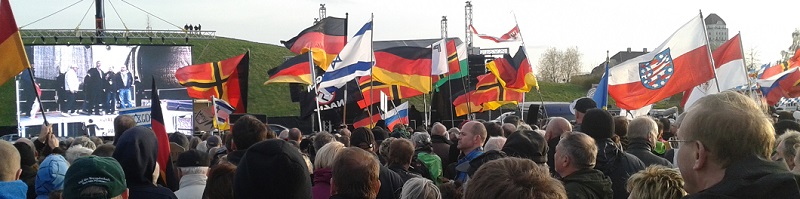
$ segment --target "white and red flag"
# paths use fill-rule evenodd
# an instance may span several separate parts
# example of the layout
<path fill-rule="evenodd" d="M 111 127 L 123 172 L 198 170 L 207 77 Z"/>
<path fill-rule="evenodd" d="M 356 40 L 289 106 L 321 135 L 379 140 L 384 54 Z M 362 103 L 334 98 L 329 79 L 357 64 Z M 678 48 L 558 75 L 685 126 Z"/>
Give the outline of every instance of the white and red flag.
<path fill-rule="evenodd" d="M 695 102 L 706 95 L 718 93 L 717 86 L 719 84 L 719 91 L 723 91 L 737 87 L 748 83 L 748 77 L 744 65 L 741 44 L 741 39 L 739 33 L 715 50 L 712 54 L 714 61 L 717 81 L 711 80 L 703 84 L 697 86 L 692 89 L 685 92 L 682 100 L 681 105 L 686 111 Z"/>
<path fill-rule="evenodd" d="M 609 93 L 615 100 L 620 109 L 635 110 L 654 103 L 678 93 L 688 90 L 713 78 L 714 72 L 711 64 L 702 15 L 698 15 L 678 29 L 665 41 L 653 51 L 629 60 L 609 69 Z"/>
<path fill-rule="evenodd" d="M 499 37 L 491 36 L 485 34 L 481 34 L 477 32 L 475 28 L 471 25 L 470 24 L 470 28 L 474 34 L 483 39 L 491 40 L 495 42 L 496 43 L 506 42 L 510 42 L 520 40 L 520 31 L 518 25 L 515 26 L 508 32 Z"/>

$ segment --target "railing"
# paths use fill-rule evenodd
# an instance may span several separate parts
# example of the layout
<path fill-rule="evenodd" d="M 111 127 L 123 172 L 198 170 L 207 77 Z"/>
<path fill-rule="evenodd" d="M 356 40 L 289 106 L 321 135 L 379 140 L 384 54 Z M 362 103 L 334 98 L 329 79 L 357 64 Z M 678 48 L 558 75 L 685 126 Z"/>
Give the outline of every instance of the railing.
<path fill-rule="evenodd" d="M 39 39 L 43 40 L 48 39 L 55 39 L 56 41 L 59 39 L 86 39 L 93 40 L 98 38 L 103 39 L 125 40 L 136 39 L 201 39 L 205 40 L 212 39 L 216 39 L 216 31 L 199 31 L 177 30 L 141 30 L 111 29 L 100 30 L 92 29 L 22 29 L 20 32 L 22 39 Z"/>

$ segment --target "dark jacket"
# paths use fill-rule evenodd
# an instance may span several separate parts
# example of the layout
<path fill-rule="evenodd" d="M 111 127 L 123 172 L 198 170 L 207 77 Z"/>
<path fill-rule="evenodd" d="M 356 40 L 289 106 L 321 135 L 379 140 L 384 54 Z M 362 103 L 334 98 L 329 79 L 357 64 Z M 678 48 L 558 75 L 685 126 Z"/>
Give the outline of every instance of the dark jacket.
<path fill-rule="evenodd" d="M 332 169 L 328 168 L 321 168 L 314 171 L 313 176 L 313 180 L 312 193 L 313 199 L 325 199 L 330 198 L 331 194 L 331 186 L 330 181 L 332 177 Z"/>
<path fill-rule="evenodd" d="M 370 198 L 363 197 L 359 197 L 353 196 L 342 194 L 338 194 L 330 197 L 330 199 L 368 199 Z"/>
<path fill-rule="evenodd" d="M 238 165 L 240 161 L 243 157 L 246 152 L 246 150 L 235 150 L 237 151 L 233 151 L 227 155 L 227 160 L 234 165 L 238 166 Z"/>
<path fill-rule="evenodd" d="M 707 189 L 694 194 L 688 195 L 683 198 L 800 198 L 800 176 L 789 172 L 783 165 L 753 156 L 730 164 L 725 171 L 725 175 L 721 181 Z"/>
<path fill-rule="evenodd" d="M 167 188 L 155 185 L 152 180 L 155 168 L 158 150 L 157 139 L 153 131 L 145 127 L 135 127 L 124 132 L 117 143 L 113 156 L 120 164 L 125 174 L 127 187 L 129 188 L 129 199 L 175 199 L 177 198 L 171 190 Z"/>
<path fill-rule="evenodd" d="M 129 71 L 124 73 L 128 74 L 127 75 L 127 78 L 123 79 L 123 72 L 120 72 L 115 75 L 114 79 L 114 83 L 116 86 L 115 90 L 116 89 L 130 89 L 133 85 L 134 82 L 132 81 L 134 80 L 131 72 Z"/>
<path fill-rule="evenodd" d="M 641 160 L 646 166 L 657 165 L 667 166 L 668 167 L 673 168 L 673 165 L 666 159 L 656 155 L 652 151 L 652 146 L 646 139 L 642 138 L 634 138 L 630 139 L 630 143 L 625 151 L 635 156 Z"/>
<path fill-rule="evenodd" d="M 548 158 L 547 163 L 551 174 L 555 177 L 559 177 L 559 175 L 555 170 L 555 157 L 554 159 L 555 154 L 555 150 L 560 140 L 560 138 L 554 138 L 547 141 L 549 145 L 547 146 L 553 149 L 548 151 Z"/>
<path fill-rule="evenodd" d="M 442 166 L 443 167 L 451 163 L 451 161 L 449 158 L 450 146 L 453 144 L 446 137 L 438 135 L 431 135 L 431 140 L 433 151 L 433 152 L 441 158 Z"/>
<path fill-rule="evenodd" d="M 100 70 L 96 68 L 92 68 L 87 71 L 87 74 L 84 78 L 84 90 L 87 91 L 93 91 L 89 93 L 103 93 L 102 90 L 105 84 L 104 82 L 104 78 L 103 74 L 101 74 Z"/>
<path fill-rule="evenodd" d="M 600 171 L 593 169 L 584 169 L 575 172 L 563 178 L 565 189 L 569 199 L 609 199 L 613 198 L 612 183 L 610 178 L 606 176 Z"/>
<path fill-rule="evenodd" d="M 401 177 L 398 173 L 396 173 L 385 166 L 381 165 L 380 168 L 379 179 L 381 183 L 380 189 L 376 199 L 396 199 L 400 197 L 400 191 L 405 181 Z"/>
<path fill-rule="evenodd" d="M 630 176 L 646 167 L 644 163 L 635 156 L 632 155 L 625 152 L 616 145 L 610 138 L 596 140 L 598 151 L 595 169 L 602 171 L 606 176 L 610 177 L 612 184 L 612 188 L 614 191 L 614 199 L 624 199 L 628 198 L 629 194 L 626 189 L 626 184 Z"/>
<path fill-rule="evenodd" d="M 398 174 L 402 180 L 403 184 L 407 181 L 412 178 L 418 177 L 422 178 L 422 176 L 416 173 L 414 173 L 404 169 L 403 166 L 394 164 L 391 164 L 387 167 L 391 170 Z"/>

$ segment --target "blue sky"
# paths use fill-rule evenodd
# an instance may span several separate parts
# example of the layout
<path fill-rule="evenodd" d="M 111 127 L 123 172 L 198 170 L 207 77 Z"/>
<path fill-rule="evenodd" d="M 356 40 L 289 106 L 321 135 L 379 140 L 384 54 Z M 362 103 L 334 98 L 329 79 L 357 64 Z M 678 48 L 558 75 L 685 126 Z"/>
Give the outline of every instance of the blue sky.
<path fill-rule="evenodd" d="M 482 33 L 500 36 L 514 26 L 513 10 L 516 15 L 532 64 L 537 65 L 539 56 L 548 46 L 563 49 L 576 45 L 583 55 L 583 70 L 587 71 L 605 60 L 606 49 L 613 53 L 630 47 L 635 50 L 655 48 L 679 27 L 697 15 L 702 8 L 704 16 L 715 12 L 726 21 L 730 37 L 741 31 L 745 50 L 752 48 L 757 50 L 761 63 L 772 62 L 780 58 L 780 50 L 786 50 L 791 44 L 791 33 L 800 26 L 796 10 L 799 3 L 789 1 L 767 0 L 756 1 L 686 0 L 664 1 L 643 1 L 625 0 L 603 1 L 590 0 L 540 1 L 505 0 L 473 0 L 473 25 Z M 397 1 L 375 0 L 293 0 L 289 1 L 255 0 L 222 1 L 214 0 L 125 0 L 167 21 L 150 17 L 152 29 L 179 29 L 169 23 L 182 27 L 185 23 L 202 24 L 204 30 L 216 30 L 218 36 L 230 37 L 278 45 L 280 40 L 287 40 L 311 24 L 318 15 L 319 3 L 326 4 L 328 16 L 344 17 L 344 13 L 350 12 L 350 35 L 374 14 L 374 40 L 424 39 L 440 37 L 440 20 L 443 15 L 449 18 L 449 36 L 464 37 L 464 0 L 409 0 Z M 22 29 L 53 29 L 94 28 L 94 8 L 90 6 L 94 0 L 10 0 L 18 25 L 23 26 L 77 2 L 75 6 L 45 19 L 27 26 Z M 107 29 L 144 29 L 147 25 L 147 14 L 120 0 L 106 0 Z M 515 50 L 520 43 L 497 44 L 475 37 L 475 45 L 483 48 L 506 47 Z M 80 18 L 90 9 L 85 19 Z"/>

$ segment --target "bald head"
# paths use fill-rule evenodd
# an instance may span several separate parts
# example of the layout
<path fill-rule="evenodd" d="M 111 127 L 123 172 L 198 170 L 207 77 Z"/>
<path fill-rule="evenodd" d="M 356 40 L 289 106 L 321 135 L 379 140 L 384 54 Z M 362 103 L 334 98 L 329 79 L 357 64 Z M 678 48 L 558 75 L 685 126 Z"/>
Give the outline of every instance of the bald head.
<path fill-rule="evenodd" d="M 548 140 L 556 138 L 559 138 L 564 132 L 568 132 L 572 131 L 572 127 L 569 121 L 566 119 L 562 117 L 554 117 L 552 118 L 551 118 L 546 127 L 546 134 L 545 138 Z"/>
<path fill-rule="evenodd" d="M 444 136 L 446 137 L 447 133 L 447 131 L 446 127 L 442 124 L 437 122 L 432 127 L 431 131 L 431 135 L 435 135 Z"/>
<path fill-rule="evenodd" d="M 302 136 L 302 132 L 297 128 L 293 128 L 289 130 L 288 135 L 288 139 L 290 140 L 294 140 L 298 142 L 298 143 L 302 141 L 303 137 Z"/>
<path fill-rule="evenodd" d="M 3 161 L 0 161 L 0 182 L 8 182 L 18 180 L 21 173 L 20 166 L 20 155 L 16 148 L 10 143 L 6 141 L 0 141 L 0 157 L 2 157 Z"/>
<path fill-rule="evenodd" d="M 506 137 L 510 136 L 513 132 L 517 131 L 517 127 L 513 124 L 511 123 L 506 123 L 502 125 L 502 127 L 504 134 Z"/>

